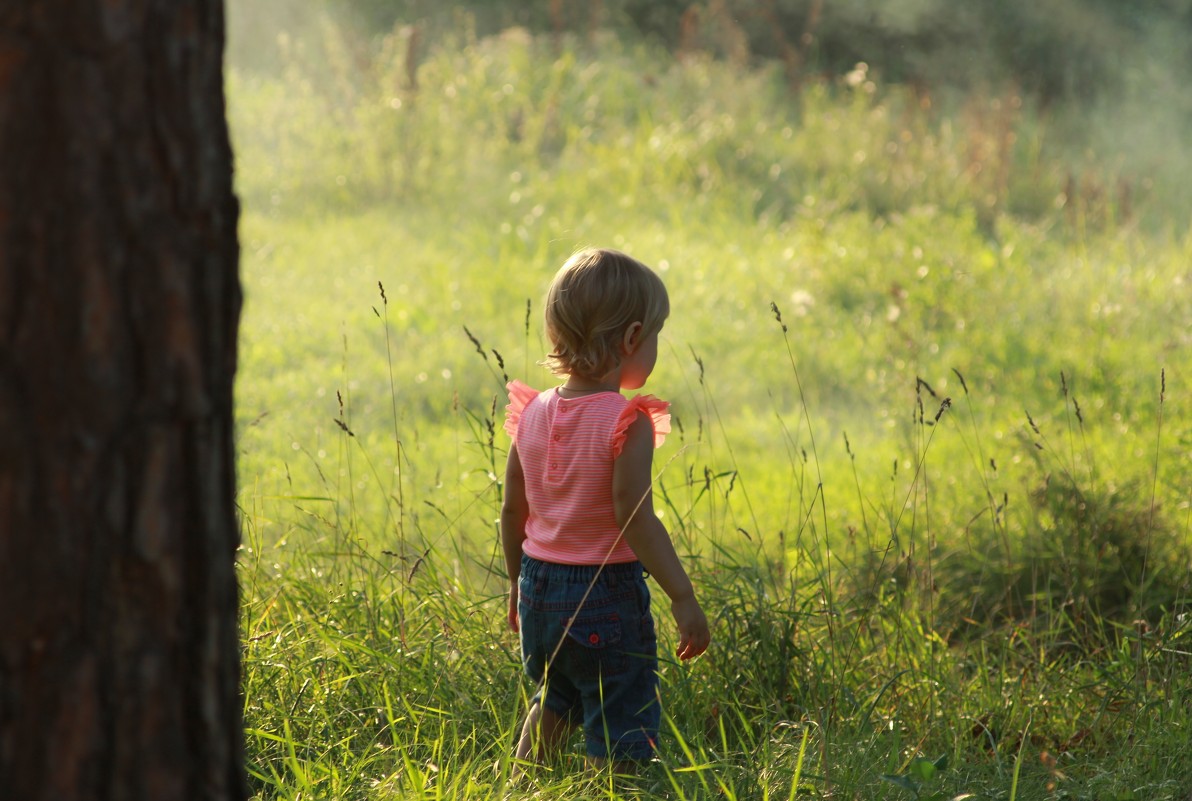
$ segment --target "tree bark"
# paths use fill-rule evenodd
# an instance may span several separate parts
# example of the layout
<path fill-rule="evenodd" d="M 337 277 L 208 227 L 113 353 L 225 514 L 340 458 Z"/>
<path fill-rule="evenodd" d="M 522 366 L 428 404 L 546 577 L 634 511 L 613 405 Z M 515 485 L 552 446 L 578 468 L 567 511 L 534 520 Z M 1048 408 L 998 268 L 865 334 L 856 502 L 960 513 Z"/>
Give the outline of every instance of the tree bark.
<path fill-rule="evenodd" d="M 238 603 L 234 565 L 239 532 L 234 503 L 233 388 L 240 303 L 236 201 L 223 94 L 223 0 L 4 0 L 0 7 L 0 797 L 16 799 L 242 799 L 246 797 L 239 676 Z"/>

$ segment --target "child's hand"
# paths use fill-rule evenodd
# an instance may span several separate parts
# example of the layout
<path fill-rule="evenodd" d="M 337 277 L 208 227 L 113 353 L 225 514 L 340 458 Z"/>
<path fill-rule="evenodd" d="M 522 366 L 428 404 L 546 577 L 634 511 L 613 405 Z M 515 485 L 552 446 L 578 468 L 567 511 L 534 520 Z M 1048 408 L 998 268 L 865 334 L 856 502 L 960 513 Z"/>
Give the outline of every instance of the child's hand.
<path fill-rule="evenodd" d="M 507 621 L 510 629 L 515 633 L 519 631 L 518 605 L 519 597 L 518 588 L 516 584 L 511 587 L 509 594 L 507 614 Z"/>
<path fill-rule="evenodd" d="M 710 631 L 705 614 L 693 595 L 686 598 L 672 602 L 672 612 L 678 628 L 679 640 L 676 652 L 679 659 L 686 660 L 699 656 L 706 651 L 710 644 Z"/>

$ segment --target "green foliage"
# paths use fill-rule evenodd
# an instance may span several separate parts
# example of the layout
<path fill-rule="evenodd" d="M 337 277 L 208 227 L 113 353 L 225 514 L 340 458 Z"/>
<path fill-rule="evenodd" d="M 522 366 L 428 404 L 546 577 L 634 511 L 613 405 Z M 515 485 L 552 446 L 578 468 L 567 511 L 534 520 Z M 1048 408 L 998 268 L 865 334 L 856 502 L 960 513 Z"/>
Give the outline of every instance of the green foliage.
<path fill-rule="evenodd" d="M 483 38 L 516 25 L 534 32 L 588 36 L 605 26 L 624 36 L 647 38 L 672 50 L 696 46 L 721 55 L 758 61 L 794 61 L 805 73 L 842 75 L 859 62 L 869 63 L 887 80 L 968 91 L 982 86 L 1014 83 L 1049 100 L 1080 98 L 1085 100 L 1122 88 L 1122 63 L 1147 63 L 1179 76 L 1188 54 L 1178 44 L 1192 29 L 1192 13 L 1185 1 L 1129 5 L 1111 0 L 1068 0 L 1043 6 L 1023 0 L 987 0 L 959 5 L 941 0 L 851 0 L 827 3 L 816 0 L 723 0 L 693 3 L 688 0 L 603 0 L 597 5 L 505 0 L 444 3 L 427 0 L 355 0 L 351 2 L 256 0 L 251 4 L 236 2 L 229 5 L 236 25 L 232 54 L 237 63 L 262 66 L 267 42 L 279 20 L 290 28 L 309 29 L 319 15 L 335 14 L 343 26 L 359 37 L 382 36 L 400 25 L 417 25 L 435 42 L 466 21 Z"/>
<path fill-rule="evenodd" d="M 1068 613 L 1079 619 L 1102 618 L 1123 622 L 1127 614 L 1139 618 L 1156 615 L 1162 607 L 1170 607 L 1180 591 L 1179 561 L 1166 558 L 1176 538 L 1159 522 L 1152 520 L 1148 510 L 1138 499 L 1146 497 L 1145 488 L 1135 485 L 1110 493 L 1092 493 L 1071 483 L 1065 476 L 1045 481 L 1030 496 L 1039 519 L 1038 550 L 1032 557 L 1038 565 L 1053 565 L 1053 570 L 1040 576 L 1040 584 L 1056 595 L 1046 604 L 1055 608 L 1069 607 Z M 1048 573 L 1053 574 L 1059 586 L 1050 586 Z"/>
<path fill-rule="evenodd" d="M 911 760 L 903 773 L 891 775 L 883 775 L 882 779 L 910 792 L 917 801 L 942 801 L 947 797 L 943 793 L 935 792 L 924 795 L 921 791 L 924 785 L 929 786 L 939 773 L 947 768 L 947 755 L 934 760 L 918 757 Z"/>
<path fill-rule="evenodd" d="M 761 60 L 732 58 L 713 35 L 677 60 L 673 48 L 635 33 L 656 21 L 676 31 L 687 4 L 606 4 L 604 14 L 565 13 L 555 22 L 546 4 L 346 4 L 271 2 L 264 5 L 232 3 L 231 61 L 244 65 L 240 92 L 261 89 L 272 108 L 256 132 L 280 169 L 262 201 L 289 202 L 312 193 L 369 203 L 401 195 L 432 199 L 445 180 L 490 181 L 512 173 L 558 179 L 550 167 L 582 166 L 607 145 L 631 159 L 649 158 L 669 173 L 680 169 L 701 193 L 750 185 L 745 207 L 787 215 L 807 196 L 836 201 L 805 189 L 825 172 L 849 183 L 832 194 L 882 214 L 914 204 L 975 200 L 977 214 L 987 225 L 1004 208 L 1038 217 L 1064 202 L 1071 213 L 1111 219 L 1188 211 L 1183 133 L 1192 119 L 1192 97 L 1185 88 L 1187 11 L 1075 1 L 1045 8 L 1029 2 L 971 4 L 958 9 L 939 0 L 898 3 L 830 3 L 821 10 L 808 53 L 784 57 L 763 47 Z M 702 14 L 708 31 L 729 24 L 753 47 L 788 38 L 795 49 L 812 1 L 767 2 L 710 3 Z M 859 97 L 880 100 L 842 111 L 801 90 L 844 81 Z M 785 140 L 782 131 L 800 132 L 827 110 L 826 139 Z M 655 99 L 673 107 L 619 106 L 661 80 Z M 833 160 L 799 166 L 775 154 L 808 154 L 809 145 Z M 730 57 L 711 70 L 677 69 L 677 64 L 719 57 Z M 749 92 L 718 92 L 708 78 L 742 82 Z M 634 147 L 601 134 L 625 121 Z M 278 93 L 267 78 L 280 72 L 290 77 L 285 93 Z M 748 117 L 779 110 L 760 131 Z M 684 123 L 678 130 L 651 123 L 667 117 Z M 463 123 L 473 137 L 443 136 Z M 315 164 L 300 155 L 313 149 L 326 155 Z M 1051 141 L 1042 139 L 1041 117 L 1048 120 Z M 556 32 L 550 39 L 530 35 L 547 27 Z M 802 65 L 793 85 L 790 58 Z M 293 104 L 293 92 L 317 102 Z M 753 111 L 738 118 L 745 97 Z M 301 108 L 307 118 L 285 118 Z"/>
<path fill-rule="evenodd" d="M 974 93 L 948 109 L 869 70 L 808 82 L 793 96 L 784 75 L 616 38 L 539 37 L 518 29 L 487 37 L 475 16 L 431 44 L 400 24 L 377 37 L 310 11 L 273 59 L 230 70 L 228 88 L 241 198 L 245 307 L 238 388 L 245 699 L 250 772 L 260 799 L 622 797 L 762 799 L 807 797 L 1180 797 L 1192 784 L 1187 762 L 1190 419 L 1187 376 L 1192 310 L 1187 284 L 1192 240 L 1161 207 L 1121 203 L 1114 165 L 1099 165 L 1072 184 L 1056 119 L 1016 93 Z M 516 783 L 509 749 L 526 703 L 514 636 L 503 628 L 505 579 L 496 533 L 506 439 L 501 429 L 506 378 L 545 385 L 539 299 L 552 271 L 578 245 L 621 246 L 660 269 L 674 308 L 650 390 L 672 400 L 676 429 L 656 458 L 656 501 L 715 623 L 713 650 L 693 664 L 663 663 L 665 730 L 659 760 L 631 782 L 581 771 L 579 750 Z M 674 635 L 657 604 L 664 640 Z"/>

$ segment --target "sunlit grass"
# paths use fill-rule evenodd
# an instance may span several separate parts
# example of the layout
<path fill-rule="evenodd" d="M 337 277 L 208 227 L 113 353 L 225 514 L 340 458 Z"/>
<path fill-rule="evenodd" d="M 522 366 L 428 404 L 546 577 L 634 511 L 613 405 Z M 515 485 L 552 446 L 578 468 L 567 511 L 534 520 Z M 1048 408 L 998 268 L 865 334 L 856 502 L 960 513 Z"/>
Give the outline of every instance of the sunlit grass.
<path fill-rule="evenodd" d="M 776 77 L 604 41 L 600 58 L 576 45 L 560 52 L 518 33 L 429 52 L 415 92 L 403 86 L 400 36 L 350 59 L 334 25 L 321 42 L 298 43 L 284 76 L 230 74 L 229 97 L 241 196 L 245 303 L 238 388 L 245 697 L 249 768 L 261 799 L 611 797 L 725 798 L 1186 797 L 1189 791 L 1188 566 L 1192 545 L 1188 388 L 1191 236 L 1145 234 L 1063 193 L 1044 123 L 1023 106 L 999 119 L 1023 134 L 1003 157 L 977 126 L 935 114 L 899 87 L 823 83 L 791 98 Z M 620 246 L 660 269 L 673 301 L 650 390 L 674 402 L 675 431 L 657 457 L 656 504 L 691 567 L 714 626 L 715 647 L 694 665 L 663 664 L 664 734 L 659 761 L 631 782 L 583 773 L 578 753 L 510 788 L 512 742 L 526 704 L 515 638 L 502 627 L 504 575 L 495 532 L 506 440 L 501 430 L 505 375 L 546 386 L 538 300 L 552 271 L 577 245 Z"/>

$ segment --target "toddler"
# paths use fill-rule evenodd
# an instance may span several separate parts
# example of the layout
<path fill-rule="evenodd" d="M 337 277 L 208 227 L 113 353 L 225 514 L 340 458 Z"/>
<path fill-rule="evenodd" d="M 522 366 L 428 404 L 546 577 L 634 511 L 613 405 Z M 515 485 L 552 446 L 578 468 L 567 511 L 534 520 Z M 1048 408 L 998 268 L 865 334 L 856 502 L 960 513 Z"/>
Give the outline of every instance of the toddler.
<path fill-rule="evenodd" d="M 545 299 L 545 326 L 552 349 L 546 362 L 563 383 L 541 393 L 518 381 L 510 382 L 505 428 L 512 438 L 506 470 L 501 536 L 510 585 L 507 624 L 520 635 L 523 665 L 529 677 L 539 683 L 515 750 L 517 758 L 543 760 L 558 750 L 574 727 L 582 725 L 590 763 L 631 766 L 652 757 L 660 722 L 657 682 L 657 643 L 644 571 L 654 578 L 670 600 L 679 638 L 676 655 L 685 661 L 703 653 L 710 644 L 709 626 L 666 530 L 652 509 L 652 455 L 670 429 L 668 404 L 649 395 L 622 396 L 621 391 L 642 388 L 655 366 L 659 333 L 670 311 L 667 293 L 657 274 L 624 253 L 597 249 L 576 253 L 557 272 Z"/>

